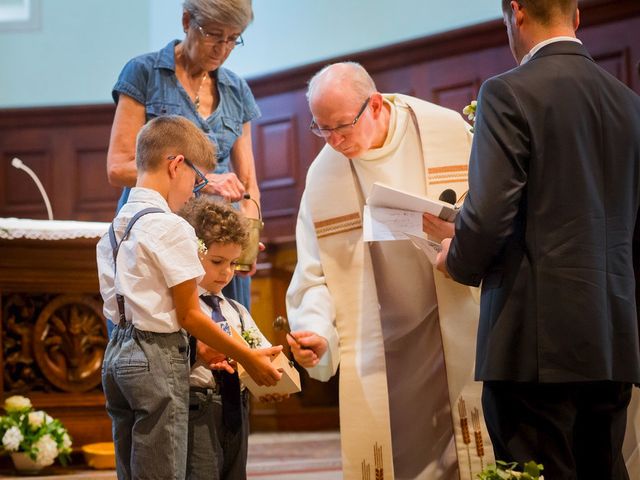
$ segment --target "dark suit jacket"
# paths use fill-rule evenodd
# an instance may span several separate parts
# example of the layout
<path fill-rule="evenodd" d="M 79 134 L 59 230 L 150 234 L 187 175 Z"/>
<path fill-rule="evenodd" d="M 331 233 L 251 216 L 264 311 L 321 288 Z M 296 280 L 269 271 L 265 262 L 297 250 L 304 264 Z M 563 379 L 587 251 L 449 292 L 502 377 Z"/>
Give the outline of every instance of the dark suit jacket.
<path fill-rule="evenodd" d="M 469 174 L 469 193 L 456 223 L 456 230 L 447 261 L 449 272 L 456 281 L 471 285 L 482 283 L 481 314 L 478 337 L 476 377 L 480 380 L 563 382 L 609 380 L 640 383 L 640 354 L 633 251 L 640 199 L 640 97 L 596 64 L 581 44 L 565 41 L 544 46 L 528 63 L 485 82 L 480 92 Z"/>

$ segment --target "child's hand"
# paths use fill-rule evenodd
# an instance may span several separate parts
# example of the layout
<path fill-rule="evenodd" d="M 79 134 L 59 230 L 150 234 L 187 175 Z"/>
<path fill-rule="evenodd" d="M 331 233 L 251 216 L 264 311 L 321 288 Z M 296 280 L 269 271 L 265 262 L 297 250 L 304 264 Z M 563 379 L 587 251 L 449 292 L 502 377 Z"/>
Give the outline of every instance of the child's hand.
<path fill-rule="evenodd" d="M 196 354 L 199 359 L 208 365 L 209 368 L 213 370 L 224 370 L 232 374 L 234 373 L 234 369 L 229 363 L 227 357 L 223 354 L 201 342 L 197 340 L 196 345 Z"/>
<path fill-rule="evenodd" d="M 262 386 L 273 386 L 280 380 L 282 373 L 275 368 L 271 362 L 271 358 L 282 351 L 282 345 L 265 348 L 249 350 L 246 362 L 240 362 L 257 385 Z"/>
<path fill-rule="evenodd" d="M 278 403 L 283 401 L 284 400 L 289 398 L 291 396 L 288 394 L 283 395 L 276 393 L 272 393 L 274 394 L 267 394 L 262 396 L 258 398 L 259 401 L 265 403 Z"/>

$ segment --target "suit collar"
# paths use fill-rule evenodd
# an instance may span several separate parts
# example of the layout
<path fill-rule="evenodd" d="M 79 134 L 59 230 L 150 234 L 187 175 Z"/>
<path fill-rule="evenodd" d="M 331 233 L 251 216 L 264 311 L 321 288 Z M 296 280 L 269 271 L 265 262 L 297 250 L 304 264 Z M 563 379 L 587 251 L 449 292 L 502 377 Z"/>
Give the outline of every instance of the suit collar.
<path fill-rule="evenodd" d="M 578 55 L 583 56 L 592 61 L 594 60 L 582 44 L 571 41 L 559 41 L 546 45 L 536 52 L 531 59 L 527 63 L 534 61 L 537 59 L 553 55 Z"/>

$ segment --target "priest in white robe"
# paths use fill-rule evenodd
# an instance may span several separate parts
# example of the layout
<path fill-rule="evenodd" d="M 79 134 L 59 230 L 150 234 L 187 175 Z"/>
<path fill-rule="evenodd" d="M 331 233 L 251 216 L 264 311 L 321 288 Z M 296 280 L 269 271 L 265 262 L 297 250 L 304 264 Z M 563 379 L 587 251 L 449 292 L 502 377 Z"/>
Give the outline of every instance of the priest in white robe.
<path fill-rule="evenodd" d="M 469 289 L 452 282 L 433 269 L 426 256 L 408 241 L 363 243 L 362 237 L 362 208 L 374 181 L 408 192 L 437 199 L 445 189 L 453 189 L 459 198 L 467 190 L 467 166 L 471 141 L 468 126 L 458 113 L 408 96 L 380 94 L 371 78 L 360 65 L 348 62 L 327 66 L 311 79 L 307 96 L 314 119 L 310 129 L 328 142 L 308 171 L 306 188 L 301 203 L 296 234 L 298 262 L 287 296 L 287 310 L 294 337 L 287 337 L 295 358 L 314 378 L 325 381 L 335 374 L 340 364 L 340 413 L 344 476 L 350 479 L 394 479 L 448 480 L 473 478 L 493 457 L 479 402 L 480 386 L 473 381 L 473 373 L 478 307 Z"/>

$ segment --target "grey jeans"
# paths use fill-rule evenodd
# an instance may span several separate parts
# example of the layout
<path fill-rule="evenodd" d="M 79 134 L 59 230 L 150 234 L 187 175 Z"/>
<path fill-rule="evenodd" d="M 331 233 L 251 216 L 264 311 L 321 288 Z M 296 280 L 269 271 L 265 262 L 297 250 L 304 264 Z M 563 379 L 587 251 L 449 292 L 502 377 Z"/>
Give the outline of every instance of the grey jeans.
<path fill-rule="evenodd" d="M 189 363 L 188 341 L 184 332 L 158 333 L 138 330 L 129 323 L 122 327 L 116 325 L 106 349 L 102 370 L 102 382 L 106 399 L 106 409 L 111 418 L 116 455 L 116 469 L 119 480 L 141 480 L 184 479 L 186 468 Z"/>
<path fill-rule="evenodd" d="M 189 421 L 187 475 L 187 480 L 243 480 L 247 479 L 246 472 L 249 425 L 249 407 L 248 390 L 242 391 L 242 424 L 238 432 L 230 432 L 224 426 L 222 416 L 222 403 L 221 396 L 212 389 L 198 389 L 198 391 L 191 391 L 189 397 Z"/>

